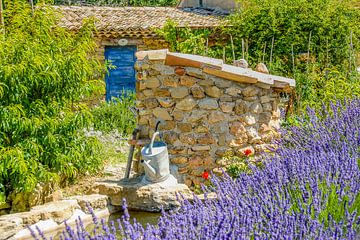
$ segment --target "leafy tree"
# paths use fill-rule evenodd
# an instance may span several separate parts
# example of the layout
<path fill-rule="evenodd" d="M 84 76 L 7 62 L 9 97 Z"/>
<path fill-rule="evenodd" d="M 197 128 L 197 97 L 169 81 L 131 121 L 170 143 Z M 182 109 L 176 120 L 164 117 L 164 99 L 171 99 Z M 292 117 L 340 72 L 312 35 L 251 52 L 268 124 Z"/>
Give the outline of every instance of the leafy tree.
<path fill-rule="evenodd" d="M 92 116 L 86 106 L 77 102 L 92 91 L 95 81 L 91 80 L 95 74 L 102 70 L 101 64 L 92 56 L 96 46 L 92 37 L 93 24 L 88 20 L 78 33 L 72 33 L 58 26 L 60 15 L 52 8 L 40 3 L 33 11 L 26 0 L 6 0 L 4 13 L 5 19 L 5 25 L 0 36 L 0 165 L 0 192 L 8 194 L 12 191 L 31 191 L 40 182 L 64 183 L 82 174 L 86 174 L 96 171 L 100 168 L 99 152 L 100 146 L 96 139 L 85 137 L 82 132 L 92 121 Z"/>
<path fill-rule="evenodd" d="M 180 1 L 176 0 L 55 0 L 54 2 L 55 4 L 70 5 L 87 5 L 106 6 L 176 6 L 176 4 Z"/>

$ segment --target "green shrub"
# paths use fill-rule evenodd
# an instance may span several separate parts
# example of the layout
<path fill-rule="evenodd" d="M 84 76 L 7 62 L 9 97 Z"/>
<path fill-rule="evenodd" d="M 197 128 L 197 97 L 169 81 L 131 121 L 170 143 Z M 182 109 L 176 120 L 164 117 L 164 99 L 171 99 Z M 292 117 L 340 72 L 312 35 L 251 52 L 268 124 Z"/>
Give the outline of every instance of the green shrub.
<path fill-rule="evenodd" d="M 118 130 L 118 132 L 124 135 L 130 135 L 135 127 L 136 123 L 136 118 L 129 108 L 134 107 L 135 103 L 135 94 L 127 94 L 127 96 L 119 99 L 114 99 L 110 102 L 103 102 L 98 106 L 92 109 L 91 111 L 94 117 L 93 126 L 94 124 L 94 130 L 98 130 L 107 133 L 111 132 L 113 130 Z"/>
<path fill-rule="evenodd" d="M 88 4 L 100 6 L 104 5 L 107 6 L 109 5 L 114 6 L 176 6 L 176 4 L 180 1 L 176 0 L 84 0 L 55 0 L 54 3 L 56 4 L 67 5 Z"/>
<path fill-rule="evenodd" d="M 227 63 L 233 63 L 233 49 L 236 59 L 246 58 L 253 70 L 258 62 L 264 62 L 272 74 L 287 76 L 297 79 L 296 93 L 291 96 L 295 113 L 300 113 L 309 105 L 315 108 L 321 108 L 323 102 L 328 103 L 333 100 L 359 96 L 360 76 L 355 70 L 356 66 L 356 58 L 359 54 L 360 46 L 360 9 L 355 7 L 355 1 L 349 0 L 342 1 L 332 0 L 240 0 L 240 10 L 230 15 L 221 31 L 197 30 L 191 30 L 187 28 L 177 28 L 176 23 L 170 22 L 158 33 L 169 42 L 172 50 L 186 53 L 199 54 L 222 59 L 224 56 Z M 206 39 L 217 39 L 217 42 L 213 43 L 206 49 Z"/>
<path fill-rule="evenodd" d="M 8 194 L 13 191 L 31 192 L 38 182 L 66 183 L 80 175 L 96 172 L 101 166 L 99 155 L 100 145 L 96 139 L 85 137 L 82 130 L 90 125 L 92 121 L 92 116 L 87 107 L 77 102 L 87 95 L 92 88 L 94 81 L 90 80 L 95 74 L 102 70 L 101 64 L 93 58 L 89 57 L 94 51 L 96 45 L 92 37 L 93 26 L 88 21 L 76 35 L 58 26 L 60 16 L 50 7 L 43 5 L 38 5 L 33 12 L 26 0 L 5 1 L 5 25 L 0 35 L 0 174 L 0 192 Z"/>

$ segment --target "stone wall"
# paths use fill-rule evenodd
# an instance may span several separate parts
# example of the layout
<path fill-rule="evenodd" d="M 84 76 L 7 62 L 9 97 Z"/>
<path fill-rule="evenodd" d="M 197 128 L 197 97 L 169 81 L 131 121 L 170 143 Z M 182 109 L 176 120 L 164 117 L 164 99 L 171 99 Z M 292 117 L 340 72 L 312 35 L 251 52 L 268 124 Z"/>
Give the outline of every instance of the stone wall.
<path fill-rule="evenodd" d="M 221 159 L 225 155 L 231 155 L 244 156 L 244 150 L 249 149 L 255 154 L 265 150 L 274 138 L 278 136 L 280 115 L 279 106 L 279 93 L 269 86 L 260 83 L 252 84 L 235 82 L 204 73 L 201 68 L 173 66 L 166 66 L 164 60 L 150 60 L 146 57 L 142 60 L 138 61 L 135 67 L 138 72 L 137 83 L 137 103 L 139 110 L 139 116 L 138 123 L 141 129 L 141 137 L 149 139 L 154 132 L 156 121 L 161 119 L 165 122 L 159 127 L 163 133 L 163 137 L 169 148 L 170 160 L 177 178 L 189 186 L 203 182 L 201 176 L 204 171 L 222 172 L 220 170 L 226 163 Z"/>

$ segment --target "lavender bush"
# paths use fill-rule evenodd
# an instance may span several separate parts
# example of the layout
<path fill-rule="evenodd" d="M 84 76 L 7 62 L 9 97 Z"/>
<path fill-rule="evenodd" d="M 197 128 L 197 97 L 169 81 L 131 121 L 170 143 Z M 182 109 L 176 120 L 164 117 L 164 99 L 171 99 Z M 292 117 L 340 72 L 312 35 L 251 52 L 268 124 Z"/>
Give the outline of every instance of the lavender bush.
<path fill-rule="evenodd" d="M 360 239 L 360 173 L 359 169 L 360 155 L 360 100 L 353 100 L 331 106 L 330 110 L 317 115 L 309 109 L 309 117 L 301 123 L 301 127 L 293 127 L 284 132 L 283 139 L 276 153 L 264 157 L 265 164 L 261 169 L 253 168 L 251 174 L 241 174 L 236 180 L 227 176 L 220 178 L 212 177 L 212 187 L 203 188 L 205 192 L 215 191 L 218 196 L 217 200 L 206 199 L 205 201 L 196 200 L 191 202 L 184 200 L 181 208 L 176 211 L 162 214 L 157 226 L 148 225 L 144 228 L 135 221 L 131 221 L 126 209 L 123 218 L 118 220 L 117 224 L 112 223 L 108 226 L 94 218 L 96 227 L 91 237 L 79 224 L 76 230 L 67 228 L 61 239 L 117 239 L 117 235 L 124 239 Z"/>

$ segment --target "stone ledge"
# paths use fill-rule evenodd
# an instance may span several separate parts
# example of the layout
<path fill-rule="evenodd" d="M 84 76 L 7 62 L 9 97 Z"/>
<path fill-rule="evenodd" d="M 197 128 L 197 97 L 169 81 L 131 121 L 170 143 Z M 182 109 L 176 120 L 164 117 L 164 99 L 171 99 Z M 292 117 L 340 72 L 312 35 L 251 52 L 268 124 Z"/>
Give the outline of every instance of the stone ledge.
<path fill-rule="evenodd" d="M 177 200 L 177 194 L 180 194 L 187 198 L 192 198 L 192 194 L 189 188 L 184 184 L 170 184 L 168 185 L 163 183 L 149 184 L 144 183 L 141 177 L 130 179 L 125 179 L 118 181 L 111 181 L 97 182 L 90 191 L 93 193 L 109 196 L 111 205 L 117 206 L 121 206 L 123 199 L 126 199 L 129 210 L 138 210 L 152 212 L 160 212 L 162 209 L 167 210 L 171 210 L 180 206 L 180 204 Z"/>

